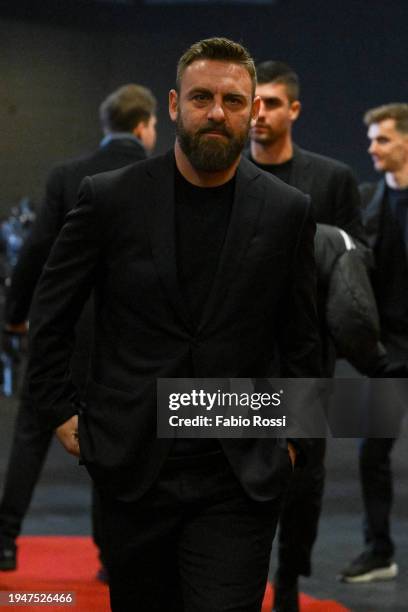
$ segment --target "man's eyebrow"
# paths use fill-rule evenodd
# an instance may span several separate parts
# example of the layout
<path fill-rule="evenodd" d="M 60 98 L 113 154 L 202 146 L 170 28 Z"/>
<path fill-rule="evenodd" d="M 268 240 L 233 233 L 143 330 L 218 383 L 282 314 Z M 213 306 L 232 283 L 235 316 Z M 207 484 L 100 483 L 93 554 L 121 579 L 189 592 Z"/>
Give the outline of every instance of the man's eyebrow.
<path fill-rule="evenodd" d="M 214 95 L 214 92 L 210 89 L 204 87 L 200 87 L 196 86 L 190 90 L 186 93 L 190 96 L 196 94 L 203 94 Z M 242 98 L 244 99 L 248 97 L 244 94 L 240 92 L 232 91 L 228 91 L 223 94 L 223 97 L 229 96 Z"/>
<path fill-rule="evenodd" d="M 279 97 L 275 96 L 263 96 L 259 94 L 257 94 L 258 98 L 259 96 L 263 102 L 272 102 L 281 101 L 281 99 Z"/>
<path fill-rule="evenodd" d="M 224 95 L 224 97 L 230 96 L 233 97 L 237 97 L 241 98 L 246 99 L 248 96 L 240 92 L 239 92 L 229 91 L 231 92 L 226 92 Z"/>
<path fill-rule="evenodd" d="M 195 87 L 188 91 L 188 95 L 199 93 L 203 94 L 202 93 L 206 94 L 213 95 L 213 93 L 210 89 L 203 87 L 199 87 L 195 86 Z"/>

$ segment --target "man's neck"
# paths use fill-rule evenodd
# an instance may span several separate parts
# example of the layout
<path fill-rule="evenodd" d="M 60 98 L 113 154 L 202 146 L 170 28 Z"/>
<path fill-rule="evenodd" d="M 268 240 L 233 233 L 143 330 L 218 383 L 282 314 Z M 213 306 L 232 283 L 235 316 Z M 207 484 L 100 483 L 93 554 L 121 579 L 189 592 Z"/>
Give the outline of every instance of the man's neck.
<path fill-rule="evenodd" d="M 261 143 L 251 140 L 250 146 L 251 156 L 256 163 L 263 164 L 282 164 L 290 160 L 293 156 L 293 144 L 290 135 L 287 135 L 284 139 L 280 139 L 272 143 Z"/>
<path fill-rule="evenodd" d="M 407 167 L 404 167 L 400 170 L 396 172 L 387 172 L 385 175 L 385 179 L 386 183 L 390 188 L 395 189 L 404 189 L 408 188 L 408 164 Z"/>
<path fill-rule="evenodd" d="M 214 172 L 210 172 L 198 170 L 194 167 L 192 165 L 187 157 L 181 149 L 177 140 L 176 140 L 174 149 L 175 153 L 176 165 L 179 171 L 186 180 L 196 186 L 203 187 L 215 187 L 226 183 L 233 178 L 240 160 L 240 155 L 228 169 Z"/>

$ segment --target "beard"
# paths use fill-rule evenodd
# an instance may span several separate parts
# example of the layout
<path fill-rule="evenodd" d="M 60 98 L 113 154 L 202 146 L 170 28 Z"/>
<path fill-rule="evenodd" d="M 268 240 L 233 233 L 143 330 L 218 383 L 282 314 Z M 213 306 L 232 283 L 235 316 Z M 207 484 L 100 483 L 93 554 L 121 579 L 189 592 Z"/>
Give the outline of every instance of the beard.
<path fill-rule="evenodd" d="M 222 171 L 227 169 L 234 163 L 241 153 L 245 145 L 248 136 L 250 124 L 250 117 L 245 129 L 238 133 L 234 134 L 222 124 L 209 121 L 201 128 L 194 133 L 186 129 L 179 112 L 176 124 L 176 134 L 181 149 L 195 169 L 200 171 L 211 172 Z M 216 132 L 224 136 L 226 139 L 209 138 L 204 135 L 209 132 Z"/>

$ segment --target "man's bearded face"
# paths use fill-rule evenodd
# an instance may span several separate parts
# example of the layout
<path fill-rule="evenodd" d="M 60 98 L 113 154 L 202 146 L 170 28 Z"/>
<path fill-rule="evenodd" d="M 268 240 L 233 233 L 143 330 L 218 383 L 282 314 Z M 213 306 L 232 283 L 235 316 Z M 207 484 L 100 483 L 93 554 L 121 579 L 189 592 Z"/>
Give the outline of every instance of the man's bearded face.
<path fill-rule="evenodd" d="M 176 125 L 176 134 L 182 150 L 194 168 L 198 170 L 210 172 L 225 170 L 231 166 L 243 150 L 247 139 L 250 125 L 250 118 L 244 129 L 238 130 L 234 132 L 223 123 L 208 121 L 201 127 L 196 130 L 187 130 L 182 119 L 181 113 L 178 114 Z"/>

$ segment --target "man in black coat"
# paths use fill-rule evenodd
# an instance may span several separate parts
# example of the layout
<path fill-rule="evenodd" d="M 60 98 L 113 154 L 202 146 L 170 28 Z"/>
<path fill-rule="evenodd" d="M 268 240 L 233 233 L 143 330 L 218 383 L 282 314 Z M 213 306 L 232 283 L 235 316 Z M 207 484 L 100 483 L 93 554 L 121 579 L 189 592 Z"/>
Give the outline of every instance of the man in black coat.
<path fill-rule="evenodd" d="M 378 183 L 366 183 L 361 186 L 365 225 L 369 244 L 373 251 L 375 259 L 372 282 L 380 317 L 381 339 L 392 359 L 408 361 L 408 129 L 408 103 L 392 103 L 369 110 L 363 119 L 368 127 L 369 149 L 376 170 L 385 174 Z M 394 559 L 395 545 L 391 535 L 390 520 L 393 496 L 393 481 L 391 463 L 391 453 L 397 437 L 402 414 L 401 407 L 390 399 L 386 407 L 387 419 L 392 414 L 391 427 L 387 427 L 383 419 L 377 426 L 376 436 L 388 436 L 367 438 L 361 441 L 359 462 L 364 510 L 364 532 L 365 550 L 342 571 L 340 576 L 343 581 L 357 583 L 392 579 L 398 574 L 398 567 Z M 367 407 L 370 415 L 384 412 L 384 405 L 377 406 L 377 398 L 373 392 Z"/>
<path fill-rule="evenodd" d="M 261 98 L 261 106 L 257 121 L 250 131 L 250 147 L 249 158 L 259 167 L 310 196 L 314 219 L 317 223 L 336 226 L 346 231 L 356 239 L 363 240 L 364 236 L 360 214 L 360 202 L 357 184 L 349 167 L 333 159 L 304 150 L 294 144 L 292 138 L 292 128 L 301 111 L 299 78 L 291 67 L 282 62 L 269 60 L 257 65 L 258 84 L 256 92 Z M 311 552 L 316 537 L 323 493 L 325 439 L 310 440 L 311 459 L 308 464 L 297 471 L 287 495 L 280 522 L 278 568 L 276 573 L 274 609 L 278 612 L 299 612 L 297 579 L 299 575 L 309 576 L 311 572 Z M 326 319 L 326 292 L 318 292 L 318 307 L 323 349 L 323 376 L 333 377 L 336 355 L 334 344 L 330 337 Z"/>
<path fill-rule="evenodd" d="M 109 95 L 100 106 L 100 116 L 104 137 L 98 149 L 91 154 L 59 165 L 51 172 L 47 182 L 45 198 L 31 233 L 24 246 L 13 273 L 6 303 L 5 341 L 14 334 L 25 334 L 33 293 L 52 247 L 64 223 L 66 214 L 75 206 L 79 185 L 85 176 L 122 167 L 146 159 L 146 153 L 155 146 L 156 102 L 152 94 L 147 88 L 134 84 L 129 84 L 121 87 Z M 16 550 L 15 539 L 19 533 L 52 438 L 52 427 L 40 427 L 32 405 L 31 396 L 25 383 L 17 416 L 3 497 L 0 503 L 0 570 L 11 570 L 16 568 Z M 84 310 L 78 329 L 76 349 L 71 365 L 77 386 L 82 390 L 86 379 L 91 339 L 91 305 Z M 95 539 L 99 545 L 97 519 L 94 515 Z"/>
<path fill-rule="evenodd" d="M 279 354 L 280 374 L 287 377 L 320 376 L 320 347 L 315 304 L 314 228 L 307 196 L 267 175 L 241 156 L 251 121 L 256 119 L 259 102 L 254 96 L 256 79 L 253 61 L 243 46 L 219 37 L 198 42 L 185 52 L 178 64 L 177 89 L 170 91 L 169 109 L 177 134 L 174 151 L 123 170 L 92 177 L 83 182 L 78 205 L 69 215 L 42 276 L 33 309 L 30 386 L 43 421 L 56 428 L 58 437 L 69 452 L 81 456 L 100 492 L 110 581 L 112 611 L 220 612 L 224 611 L 259 612 L 266 583 L 270 551 L 283 493 L 291 476 L 296 441 L 288 444 L 287 439 L 158 439 L 156 432 L 156 382 L 160 378 L 266 377 L 274 353 Z M 67 373 L 74 325 L 86 297 L 93 290 L 95 298 L 94 337 L 90 376 L 85 400 L 79 404 L 76 389 Z"/>

